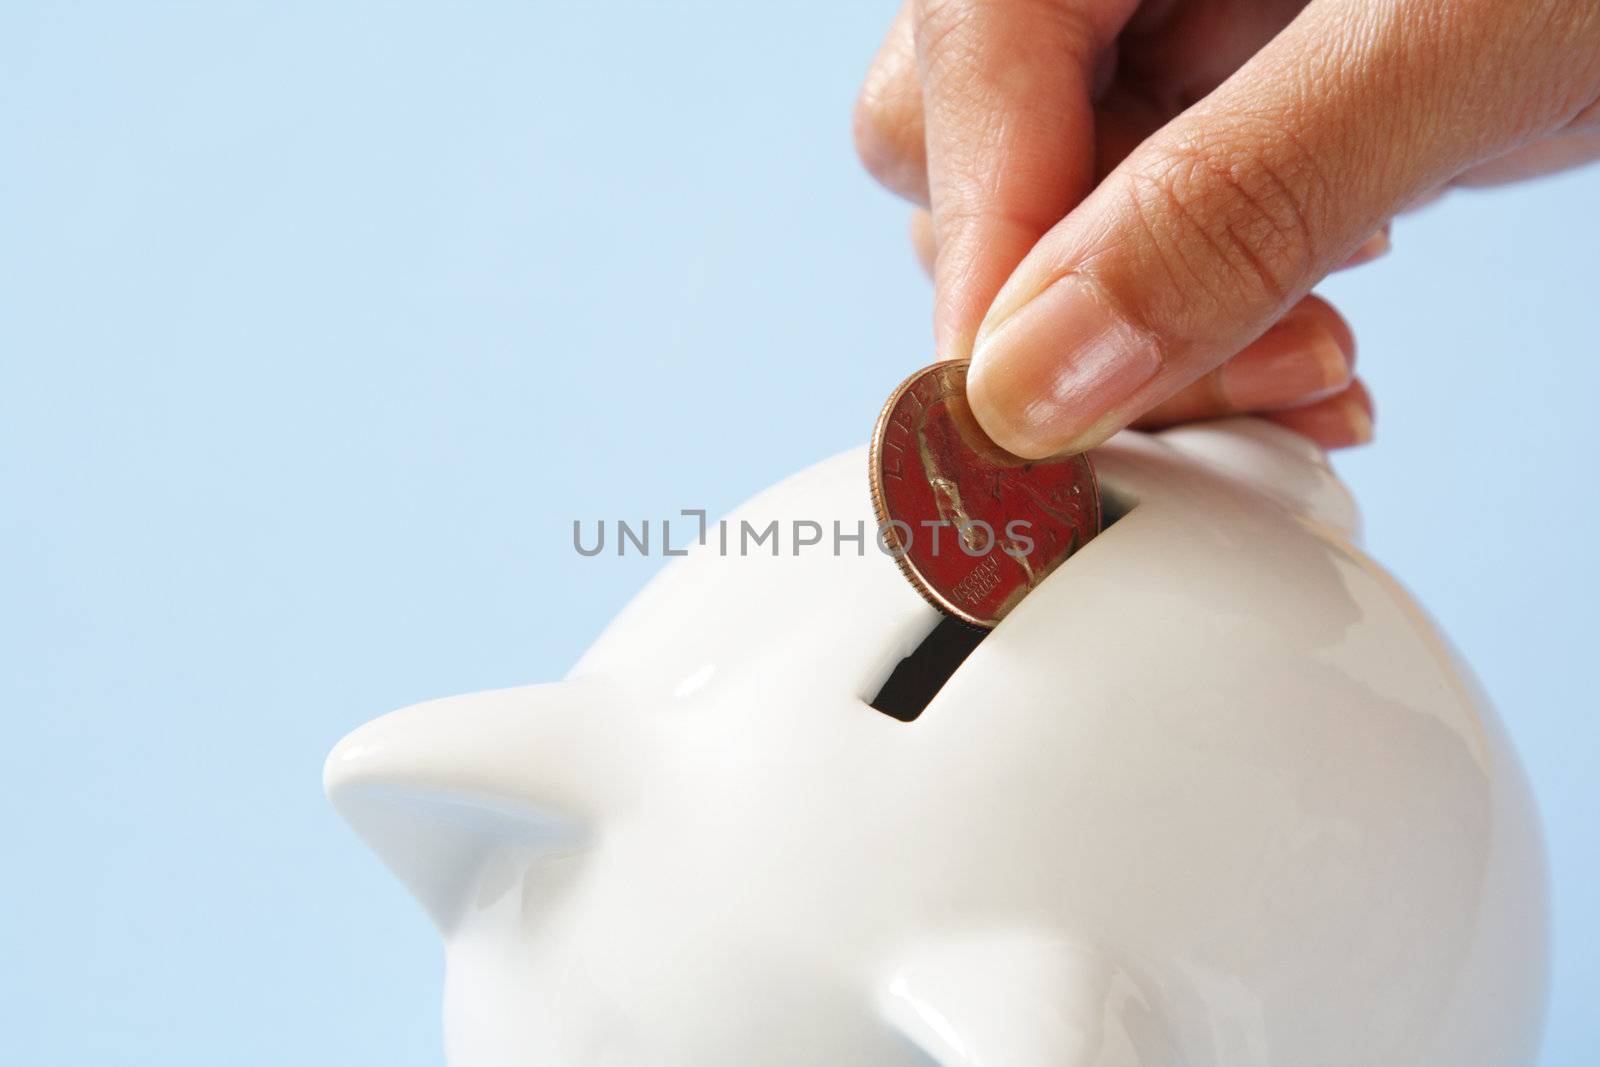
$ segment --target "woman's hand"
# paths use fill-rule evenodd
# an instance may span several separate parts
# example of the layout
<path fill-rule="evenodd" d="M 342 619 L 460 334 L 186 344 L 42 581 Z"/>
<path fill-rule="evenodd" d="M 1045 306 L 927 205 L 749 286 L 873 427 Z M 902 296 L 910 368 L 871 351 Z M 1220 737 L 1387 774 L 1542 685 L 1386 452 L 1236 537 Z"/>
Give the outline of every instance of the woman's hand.
<path fill-rule="evenodd" d="M 1381 252 L 1390 217 L 1452 184 L 1484 184 L 1532 176 L 1600 157 L 1600 3 L 1595 0 L 957 0 L 906 0 L 870 73 L 857 110 L 857 144 L 867 167 L 887 187 L 932 210 L 912 221 L 915 241 L 934 263 L 936 348 L 944 358 L 973 357 L 968 393 L 977 416 L 996 441 L 1026 457 L 1086 449 L 1129 423 L 1160 423 L 1241 411 L 1265 411 L 1331 447 L 1367 439 L 1371 404 L 1350 373 L 1352 338 L 1335 311 L 1306 293 L 1326 272 Z"/>

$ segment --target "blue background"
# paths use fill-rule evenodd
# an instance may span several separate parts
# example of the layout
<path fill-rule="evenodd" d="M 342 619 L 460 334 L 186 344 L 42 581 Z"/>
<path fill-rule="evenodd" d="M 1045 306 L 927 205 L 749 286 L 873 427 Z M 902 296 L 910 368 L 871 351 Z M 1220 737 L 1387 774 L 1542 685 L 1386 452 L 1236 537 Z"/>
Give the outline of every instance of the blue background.
<path fill-rule="evenodd" d="M 349 727 L 426 697 L 557 677 L 660 561 L 576 558 L 569 520 L 724 508 L 797 467 L 861 442 L 887 388 L 930 356 L 927 289 L 903 240 L 904 212 L 857 169 L 848 138 L 849 107 L 892 2 L 811 4 L 8 3 L 0 11 L 0 752 L 6 832 L 0 899 L 0 1059 L 30 1064 L 438 1063 L 440 951 L 420 913 L 323 803 L 318 777 L 324 753 Z M 1597 513 L 1593 466 L 1600 174 L 1590 171 L 1503 193 L 1462 196 L 1399 224 L 1391 258 L 1328 284 L 1363 338 L 1362 365 L 1380 403 L 1380 443 L 1337 460 L 1365 507 L 1371 549 L 1430 604 L 1499 703 L 1538 787 L 1554 860 L 1557 964 L 1545 1064 L 1592 1063 L 1600 931 L 1594 908 L 1600 807 L 1594 689 Z"/>

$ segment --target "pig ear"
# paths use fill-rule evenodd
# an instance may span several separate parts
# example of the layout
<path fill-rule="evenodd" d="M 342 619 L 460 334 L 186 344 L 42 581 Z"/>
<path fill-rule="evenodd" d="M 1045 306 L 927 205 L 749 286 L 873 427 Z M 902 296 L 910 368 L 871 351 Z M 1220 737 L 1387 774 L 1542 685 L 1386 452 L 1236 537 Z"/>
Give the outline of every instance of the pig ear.
<path fill-rule="evenodd" d="M 595 683 L 564 683 L 481 693 L 435 701 L 394 712 L 362 727 L 343 739 L 325 761 L 324 788 L 338 811 L 416 896 L 442 932 L 450 932 L 491 860 L 511 853 L 532 863 L 542 857 L 570 857 L 580 852 L 608 811 L 627 802 L 645 739 L 638 737 L 639 720 L 624 714 L 628 704 Z"/>
<path fill-rule="evenodd" d="M 1291 509 L 1335 528 L 1351 539 L 1359 539 L 1361 519 L 1351 494 L 1338 479 L 1318 445 L 1294 431 L 1261 419 L 1242 417 L 1190 424 L 1159 433 L 1164 442 L 1241 482 L 1266 492 Z"/>
<path fill-rule="evenodd" d="M 1157 1067 L 1177 1062 L 1159 1013 L 1130 978 L 1100 951 L 1028 932 L 998 932 L 950 941 L 913 958 L 893 974 L 880 998 L 884 1019 L 941 1067 Z"/>

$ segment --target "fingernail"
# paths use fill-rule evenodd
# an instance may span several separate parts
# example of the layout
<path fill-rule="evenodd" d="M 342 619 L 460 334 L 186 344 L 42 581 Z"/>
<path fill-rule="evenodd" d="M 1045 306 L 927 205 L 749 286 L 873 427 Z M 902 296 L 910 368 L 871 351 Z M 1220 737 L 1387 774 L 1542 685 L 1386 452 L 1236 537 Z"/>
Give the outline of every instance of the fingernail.
<path fill-rule="evenodd" d="M 1387 226 L 1372 235 L 1342 264 L 1340 269 L 1347 269 L 1373 261 L 1388 253 L 1392 246 Z"/>
<path fill-rule="evenodd" d="M 1369 392 L 1359 379 L 1354 379 L 1342 397 L 1342 405 L 1354 444 L 1365 444 L 1374 440 L 1374 405 Z"/>
<path fill-rule="evenodd" d="M 1351 447 L 1370 443 L 1374 437 L 1374 414 L 1370 396 L 1360 380 L 1354 378 L 1345 390 L 1333 397 L 1308 406 L 1265 413 L 1265 417 L 1313 440 L 1326 450 Z"/>
<path fill-rule="evenodd" d="M 1276 326 L 1219 369 L 1217 383 L 1226 405 L 1236 411 L 1257 411 L 1307 404 L 1336 393 L 1347 385 L 1350 379 L 1349 358 L 1333 335 L 1314 323 L 1290 320 Z"/>
<path fill-rule="evenodd" d="M 1070 275 L 1051 284 L 979 341 L 968 378 L 968 398 L 977 419 L 995 441 L 1017 455 L 1032 459 L 1091 446 L 1115 430 L 1129 400 L 1158 373 L 1161 361 L 1155 340 L 1114 313 L 1085 278 Z"/>
<path fill-rule="evenodd" d="M 1350 431 L 1350 438 L 1353 445 L 1369 444 L 1374 438 L 1374 421 L 1367 409 L 1352 399 L 1341 407 Z"/>

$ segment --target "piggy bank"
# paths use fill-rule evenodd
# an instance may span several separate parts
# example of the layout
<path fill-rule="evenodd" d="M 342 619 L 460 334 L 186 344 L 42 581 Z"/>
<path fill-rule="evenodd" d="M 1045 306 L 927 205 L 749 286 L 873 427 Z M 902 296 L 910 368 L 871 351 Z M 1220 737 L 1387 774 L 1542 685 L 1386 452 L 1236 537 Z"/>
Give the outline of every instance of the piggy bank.
<path fill-rule="evenodd" d="M 863 454 L 843 454 L 776 484 L 726 521 L 785 533 L 746 552 L 718 544 L 719 524 L 643 589 L 561 682 L 432 701 L 379 718 L 345 738 L 328 758 L 325 785 L 338 810 L 419 900 L 446 943 L 445 1035 L 450 1064 L 645 1067 L 1453 1067 L 1532 1064 L 1537 1051 L 1546 977 L 1546 889 L 1538 821 L 1512 747 L 1464 667 L 1415 601 L 1355 546 L 1355 508 L 1315 447 L 1274 424 L 1241 420 L 1114 439 L 1095 454 L 1111 523 L 986 634 L 952 631 L 874 544 Z M 828 531 L 819 545 L 786 536 L 797 521 Z"/>

